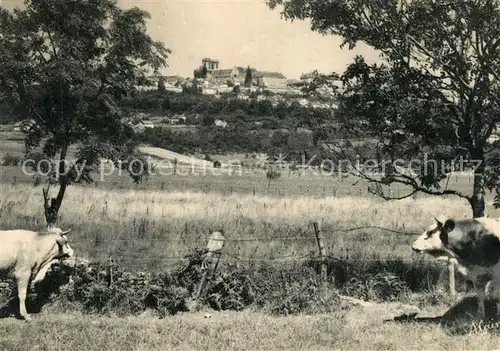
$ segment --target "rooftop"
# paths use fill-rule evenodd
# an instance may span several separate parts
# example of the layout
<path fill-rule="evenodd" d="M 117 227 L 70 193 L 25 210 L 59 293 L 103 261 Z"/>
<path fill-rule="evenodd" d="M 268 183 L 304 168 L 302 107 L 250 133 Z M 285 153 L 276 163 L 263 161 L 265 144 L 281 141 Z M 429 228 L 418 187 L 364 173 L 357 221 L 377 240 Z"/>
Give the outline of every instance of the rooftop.
<path fill-rule="evenodd" d="M 203 58 L 202 61 L 203 62 L 207 61 L 210 62 L 214 62 L 218 63 L 219 61 L 216 59 L 207 58 Z"/>

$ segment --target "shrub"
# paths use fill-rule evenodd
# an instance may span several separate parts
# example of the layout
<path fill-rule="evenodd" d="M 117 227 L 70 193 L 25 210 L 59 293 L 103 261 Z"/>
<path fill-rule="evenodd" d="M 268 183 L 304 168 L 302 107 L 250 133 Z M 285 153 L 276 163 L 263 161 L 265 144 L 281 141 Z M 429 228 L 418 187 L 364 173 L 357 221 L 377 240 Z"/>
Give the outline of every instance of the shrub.
<path fill-rule="evenodd" d="M 107 264 L 94 264 L 91 268 L 81 267 L 74 272 L 72 288 L 67 291 L 67 300 L 74 302 L 78 302 L 85 312 L 106 314 L 111 312 L 121 315 L 138 314 L 147 309 L 155 309 L 161 317 L 170 314 L 175 314 L 180 311 L 187 311 L 186 302 L 187 292 L 174 284 L 174 279 L 167 273 L 153 274 L 141 272 L 137 273 L 127 272 L 115 265 Z"/>
<path fill-rule="evenodd" d="M 256 304 L 265 310 L 273 314 L 282 314 L 313 313 L 317 312 L 321 313 L 334 311 L 339 309 L 340 303 L 340 299 L 338 293 L 331 286 L 327 286 L 325 290 L 322 290 L 322 283 L 318 274 L 312 269 L 306 265 L 290 266 L 285 265 L 277 269 L 269 265 L 262 265 L 255 273 L 259 282 L 257 289 L 257 299 Z"/>
<path fill-rule="evenodd" d="M 14 155 L 10 153 L 6 153 L 3 158 L 2 165 L 5 166 L 16 166 L 21 165 L 22 161 L 22 157 L 15 155 Z"/>
<path fill-rule="evenodd" d="M 329 256 L 327 260 L 329 278 L 334 277 L 335 283 L 321 281 L 319 273 L 321 265 L 317 257 L 312 257 L 301 263 L 245 263 L 234 260 L 221 264 L 206 290 L 205 298 L 200 302 L 216 310 L 231 310 L 240 311 L 252 306 L 272 314 L 285 315 L 301 313 L 320 313 L 342 311 L 346 305 L 341 304 L 340 293 L 368 300 L 383 301 L 403 300 L 413 292 L 429 292 L 439 281 L 439 269 L 432 265 L 411 265 L 401 261 L 383 261 L 364 262 L 353 259 L 344 260 Z M 75 267 L 54 264 L 44 280 L 28 293 L 28 309 L 29 313 L 38 312 L 44 304 L 50 303 L 86 313 L 126 315 L 137 315 L 148 309 L 153 310 L 160 318 L 187 310 L 187 300 L 194 297 L 203 274 L 202 265 L 205 250 L 195 249 L 188 254 L 186 260 L 178 264 L 170 272 L 152 273 L 126 271 L 117 264 L 94 262 L 87 266 L 80 265 Z M 15 291 L 14 285 L 0 282 L 0 298 L 12 295 Z M 9 306 L 17 311 L 17 299 L 12 299 Z"/>
<path fill-rule="evenodd" d="M 412 293 L 426 293 L 431 291 L 442 282 L 440 280 L 441 272 L 440 268 L 431 262 L 418 264 L 396 260 L 392 261 L 374 260 L 373 262 L 353 259 L 341 259 L 330 254 L 327 258 L 327 269 L 328 275 L 334 278 L 336 288 L 343 294 L 367 300 L 372 300 L 381 302 L 401 300 L 407 297 Z M 316 272 L 320 272 L 320 261 L 314 258 L 305 262 L 305 266 L 313 268 Z M 458 275 L 457 283 L 461 283 L 464 279 Z"/>

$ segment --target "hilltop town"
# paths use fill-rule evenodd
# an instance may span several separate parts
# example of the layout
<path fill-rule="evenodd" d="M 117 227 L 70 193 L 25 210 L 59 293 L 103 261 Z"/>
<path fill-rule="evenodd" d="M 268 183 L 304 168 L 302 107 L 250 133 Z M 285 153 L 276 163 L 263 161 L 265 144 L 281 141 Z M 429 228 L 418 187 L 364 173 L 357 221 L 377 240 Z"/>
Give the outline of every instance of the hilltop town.
<path fill-rule="evenodd" d="M 281 101 L 289 106 L 293 101 L 297 101 L 301 107 L 322 108 L 337 108 L 338 102 L 333 91 L 326 91 L 320 100 L 301 93 L 301 88 L 312 81 L 319 73 L 315 71 L 303 73 L 299 79 L 288 79 L 283 73 L 260 70 L 251 67 L 235 66 L 228 68 L 220 68 L 218 59 L 202 58 L 200 67 L 193 70 L 193 77 L 183 77 L 178 75 L 164 76 L 152 76 L 148 78 L 148 85 L 137 86 L 141 90 L 154 90 L 162 83 L 166 91 L 181 93 L 185 88 L 194 86 L 200 89 L 202 94 L 220 98 L 223 93 L 235 93 L 237 98 L 243 100 L 249 100 L 253 92 L 256 97 L 257 101 L 266 100 L 270 101 L 275 108 Z M 340 90 L 341 82 L 333 75 L 327 75 L 327 79 Z M 250 70 L 250 79 L 247 83 L 247 70 Z"/>

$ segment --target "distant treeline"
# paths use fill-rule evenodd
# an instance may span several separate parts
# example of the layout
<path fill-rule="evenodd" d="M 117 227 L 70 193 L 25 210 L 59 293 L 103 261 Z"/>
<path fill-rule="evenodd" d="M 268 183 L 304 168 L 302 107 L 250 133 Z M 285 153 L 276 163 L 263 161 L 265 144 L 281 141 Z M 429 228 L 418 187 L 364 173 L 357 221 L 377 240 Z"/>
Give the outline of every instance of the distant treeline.
<path fill-rule="evenodd" d="M 231 93 L 224 94 L 218 99 L 210 96 L 193 93 L 177 93 L 150 91 L 139 93 L 128 98 L 124 105 L 129 111 L 144 112 L 159 116 L 170 116 L 181 114 L 187 115 L 186 124 L 196 126 L 188 130 L 174 130 L 167 128 L 147 129 L 144 133 L 139 135 L 140 141 L 184 154 L 192 154 L 196 152 L 211 154 L 260 152 L 270 155 L 287 154 L 287 160 L 301 161 L 304 157 L 309 158 L 316 154 L 318 164 L 323 159 L 332 157 L 331 152 L 322 147 L 322 143 L 334 140 L 339 137 L 337 117 L 331 109 L 315 109 L 301 106 L 297 101 L 288 106 L 282 102 L 274 106 L 267 100 L 258 101 L 255 97 L 248 100 L 241 100 Z M 214 125 L 215 118 L 225 121 L 229 124 L 224 128 Z"/>
<path fill-rule="evenodd" d="M 297 101 L 293 101 L 289 106 L 283 102 L 278 103 L 275 107 L 269 100 L 257 100 L 257 95 L 253 92 L 248 100 L 244 100 L 238 99 L 234 93 L 224 93 L 218 99 L 213 96 L 200 94 L 189 92 L 181 93 L 150 91 L 145 91 L 132 94 L 124 100 L 122 106 L 129 111 L 146 112 L 155 115 L 200 114 L 211 116 L 222 119 L 226 119 L 231 116 L 246 120 L 255 120 L 264 117 L 268 118 L 272 117 L 278 120 L 283 121 L 290 119 L 297 121 L 297 123 L 308 124 L 311 118 L 318 122 L 322 122 L 331 121 L 335 119 L 331 109 L 313 109 L 306 107 L 300 105 Z"/>

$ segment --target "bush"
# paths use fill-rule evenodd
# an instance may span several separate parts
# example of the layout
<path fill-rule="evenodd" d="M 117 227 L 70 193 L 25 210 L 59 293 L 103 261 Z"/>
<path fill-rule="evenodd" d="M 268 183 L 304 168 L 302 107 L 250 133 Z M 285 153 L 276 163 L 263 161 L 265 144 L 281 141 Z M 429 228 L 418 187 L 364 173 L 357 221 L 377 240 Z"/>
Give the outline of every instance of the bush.
<path fill-rule="evenodd" d="M 22 164 L 22 157 L 14 155 L 10 153 L 6 153 L 3 158 L 2 165 L 5 166 L 17 166 Z"/>
<path fill-rule="evenodd" d="M 392 301 L 402 301 L 412 293 L 427 293 L 432 291 L 440 284 L 441 268 L 430 262 L 417 264 L 396 260 L 392 261 L 374 260 L 373 262 L 353 259 L 341 259 L 330 254 L 327 258 L 327 269 L 328 275 L 334 278 L 336 287 L 340 293 L 362 299 L 381 302 Z M 321 265 L 319 260 L 311 259 L 304 264 L 319 273 Z M 464 281 L 463 277 L 457 276 L 457 286 Z"/>
<path fill-rule="evenodd" d="M 94 264 L 89 268 L 82 266 L 73 273 L 73 283 L 70 289 L 66 291 L 69 302 L 77 302 L 85 312 L 106 314 L 112 312 L 119 315 L 136 315 L 148 309 L 156 310 L 161 317 L 169 314 L 175 314 L 181 311 L 187 311 L 186 303 L 187 291 L 181 287 L 177 286 L 172 276 L 167 273 L 153 274 L 142 272 L 137 273 L 127 272 L 121 269 L 117 265 L 105 264 Z"/>
<path fill-rule="evenodd" d="M 306 265 L 294 266 L 290 267 L 285 265 L 278 269 L 269 265 L 263 265 L 254 273 L 258 278 L 259 283 L 257 289 L 257 299 L 256 304 L 264 310 L 273 314 L 284 315 L 303 313 L 317 313 L 332 312 L 339 309 L 340 303 L 340 299 L 337 291 L 328 285 L 326 290 L 322 291 L 321 287 L 322 283 L 318 274 L 312 269 Z"/>
<path fill-rule="evenodd" d="M 315 256 L 302 263 L 244 263 L 234 260 L 221 265 L 206 290 L 205 298 L 199 302 L 216 310 L 230 310 L 241 311 L 251 306 L 272 314 L 283 315 L 303 313 L 320 313 L 340 311 L 344 308 L 340 294 L 376 301 L 400 301 L 408 297 L 411 292 L 429 292 L 431 287 L 438 284 L 440 274 L 438 268 L 433 265 L 411 265 L 401 261 L 371 262 L 338 259 L 331 256 L 327 259 L 329 277 L 334 277 L 335 284 L 321 282 L 319 273 L 321 264 Z M 125 315 L 136 315 L 152 309 L 160 318 L 188 310 L 187 301 L 194 298 L 203 273 L 202 266 L 205 250 L 195 249 L 187 256 L 187 260 L 177 265 L 171 272 L 151 273 L 126 271 L 115 264 L 95 262 L 87 266 L 80 265 L 73 268 L 63 265 L 54 264 L 44 280 L 28 293 L 28 312 L 39 312 L 42 305 L 50 303 L 86 313 Z M 15 291 L 14 284 L 5 284 L 0 281 L 0 297 L 12 296 Z M 17 310 L 16 298 L 8 305 Z"/>

